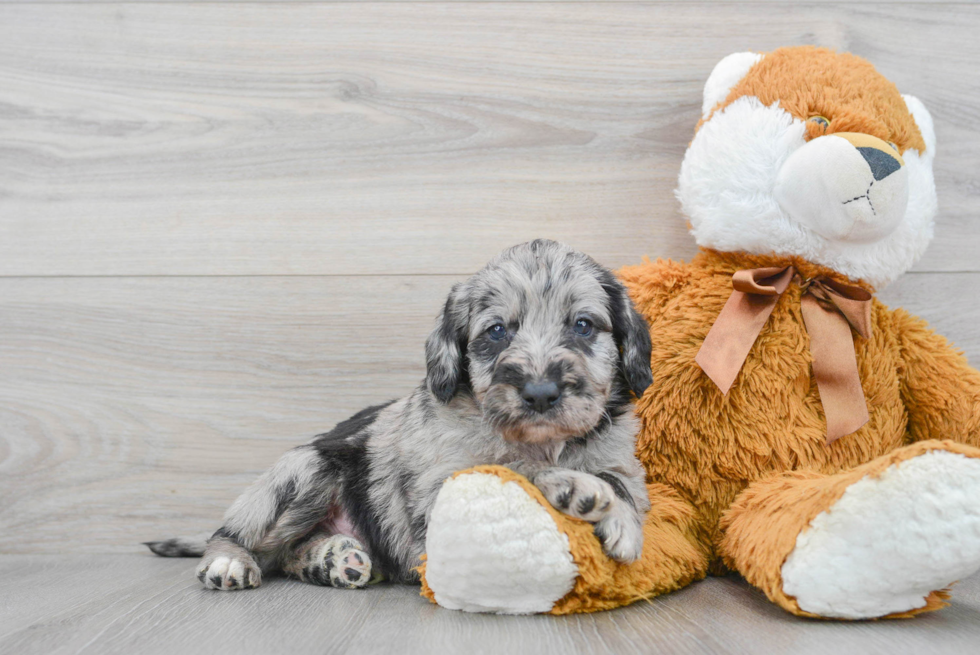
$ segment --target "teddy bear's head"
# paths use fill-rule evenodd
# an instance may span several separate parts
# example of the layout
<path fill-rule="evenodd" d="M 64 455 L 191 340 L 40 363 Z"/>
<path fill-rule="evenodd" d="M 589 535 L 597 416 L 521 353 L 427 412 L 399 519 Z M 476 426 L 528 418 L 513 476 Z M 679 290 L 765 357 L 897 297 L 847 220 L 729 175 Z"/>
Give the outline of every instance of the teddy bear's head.
<path fill-rule="evenodd" d="M 725 251 L 798 256 L 880 287 L 912 267 L 931 241 L 936 204 L 932 167 L 936 141 L 931 117 L 919 99 L 901 93 L 868 62 L 855 56 L 812 47 L 791 47 L 764 54 L 739 53 L 728 56 L 715 67 L 705 85 L 701 121 L 682 163 L 677 194 L 699 246 Z"/>

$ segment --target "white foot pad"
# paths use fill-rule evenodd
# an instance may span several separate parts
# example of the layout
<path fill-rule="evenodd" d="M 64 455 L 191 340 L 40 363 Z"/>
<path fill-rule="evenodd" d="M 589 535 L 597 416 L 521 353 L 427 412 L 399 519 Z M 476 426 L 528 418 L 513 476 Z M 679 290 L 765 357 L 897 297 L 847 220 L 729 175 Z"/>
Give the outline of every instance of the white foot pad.
<path fill-rule="evenodd" d="M 815 517 L 797 538 L 796 546 L 782 567 L 783 591 L 796 599 L 801 609 L 821 616 L 853 619 L 872 618 L 923 607 L 927 595 L 975 572 L 980 566 L 980 460 L 957 454 L 936 450 L 887 468 L 877 479 L 864 478 L 850 486 L 831 508 Z"/>
<path fill-rule="evenodd" d="M 548 611 L 571 590 L 579 571 L 570 554 L 567 536 L 560 532 L 548 512 L 514 482 L 503 482 L 498 476 L 471 472 L 446 481 L 432 510 L 427 535 L 426 580 L 440 606 L 464 611 L 522 614 Z"/>

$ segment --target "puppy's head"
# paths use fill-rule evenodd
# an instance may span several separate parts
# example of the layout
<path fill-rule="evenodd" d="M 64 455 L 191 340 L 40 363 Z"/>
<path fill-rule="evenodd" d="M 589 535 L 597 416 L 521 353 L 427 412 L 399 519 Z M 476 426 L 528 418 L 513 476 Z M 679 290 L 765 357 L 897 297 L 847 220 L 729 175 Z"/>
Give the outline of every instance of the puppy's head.
<path fill-rule="evenodd" d="M 507 440 L 528 443 L 543 443 L 577 437 L 594 429 L 628 404 L 630 390 L 639 397 L 651 382 L 649 330 L 644 320 L 635 312 L 622 284 L 606 269 L 587 256 L 554 241 L 536 240 L 506 250 L 470 279 L 454 287 L 426 345 L 427 382 L 432 393 L 443 403 L 449 403 L 459 393 L 469 393 L 482 409 L 489 424 Z"/>

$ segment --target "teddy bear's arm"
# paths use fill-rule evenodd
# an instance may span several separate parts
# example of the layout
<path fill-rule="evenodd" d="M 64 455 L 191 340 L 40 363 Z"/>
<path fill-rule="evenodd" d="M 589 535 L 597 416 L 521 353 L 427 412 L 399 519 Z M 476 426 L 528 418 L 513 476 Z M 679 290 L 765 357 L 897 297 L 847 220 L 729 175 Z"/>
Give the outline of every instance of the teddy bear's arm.
<path fill-rule="evenodd" d="M 617 274 L 625 286 L 638 312 L 651 323 L 656 320 L 670 299 L 686 286 L 691 277 L 691 267 L 685 263 L 659 259 L 654 262 L 646 261 L 638 265 L 626 266 L 618 270 Z"/>
<path fill-rule="evenodd" d="M 932 439 L 948 439 L 980 447 L 980 372 L 970 366 L 962 353 L 954 349 L 946 339 L 929 328 L 925 321 L 900 309 L 894 311 L 893 318 L 901 351 L 902 367 L 900 372 L 902 398 L 908 413 L 908 433 L 910 442 Z"/>

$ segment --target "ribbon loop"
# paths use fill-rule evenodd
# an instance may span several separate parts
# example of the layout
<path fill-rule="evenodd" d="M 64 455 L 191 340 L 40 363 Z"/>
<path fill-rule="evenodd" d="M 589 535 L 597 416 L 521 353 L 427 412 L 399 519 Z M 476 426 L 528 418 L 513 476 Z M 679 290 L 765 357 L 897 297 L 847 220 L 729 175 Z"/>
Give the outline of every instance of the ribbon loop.
<path fill-rule="evenodd" d="M 819 277 L 802 282 L 801 311 L 810 342 L 813 372 L 827 421 L 827 443 L 854 432 L 870 420 L 861 384 L 851 333 L 851 328 L 867 339 L 871 334 L 871 294 L 862 288 L 841 283 L 826 277 Z M 779 299 L 796 275 L 795 268 L 783 267 L 739 270 L 732 277 L 733 292 L 704 340 L 695 360 L 724 394 L 728 393 L 743 364 Z"/>
<path fill-rule="evenodd" d="M 779 296 L 785 291 L 796 272 L 792 266 L 780 268 L 777 267 L 741 270 L 734 273 L 732 279 L 732 285 L 735 290 L 744 293 L 752 293 L 770 296 Z"/>
<path fill-rule="evenodd" d="M 813 280 L 808 290 L 810 294 L 814 296 L 823 303 L 829 303 L 846 319 L 850 326 L 864 338 L 869 338 L 871 334 L 871 322 L 872 294 L 859 287 L 846 285 L 823 277 Z"/>

